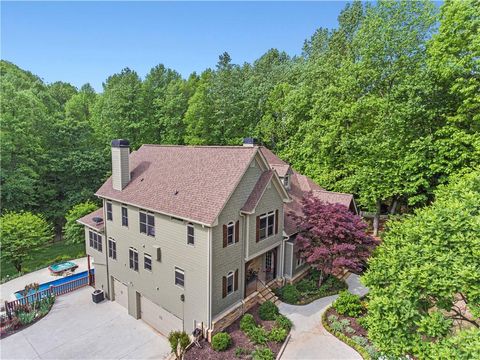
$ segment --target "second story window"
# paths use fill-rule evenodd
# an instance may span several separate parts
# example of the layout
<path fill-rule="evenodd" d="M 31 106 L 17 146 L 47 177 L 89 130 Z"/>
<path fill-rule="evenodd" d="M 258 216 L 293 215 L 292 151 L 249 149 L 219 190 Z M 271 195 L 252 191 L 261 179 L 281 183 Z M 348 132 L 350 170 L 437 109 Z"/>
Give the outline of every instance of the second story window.
<path fill-rule="evenodd" d="M 113 216 L 112 203 L 110 202 L 106 202 L 106 210 L 107 220 L 113 221 Z"/>
<path fill-rule="evenodd" d="M 257 217 L 257 241 L 262 240 L 271 236 L 278 232 L 278 210 L 276 211 L 272 211 L 268 213 L 261 215 Z"/>
<path fill-rule="evenodd" d="M 150 271 L 152 271 L 152 260 L 151 255 L 145 253 L 144 256 L 144 269 Z"/>
<path fill-rule="evenodd" d="M 138 252 L 135 248 L 131 247 L 129 249 L 129 268 L 135 271 L 138 271 Z"/>
<path fill-rule="evenodd" d="M 108 256 L 114 260 L 118 259 L 117 258 L 116 249 L 116 242 L 114 239 L 110 238 L 109 237 L 108 244 Z"/>
<path fill-rule="evenodd" d="M 126 206 L 122 206 L 122 226 L 124 226 L 128 227 L 128 208 Z"/>
<path fill-rule="evenodd" d="M 155 236 L 155 219 L 153 214 L 141 211 L 139 214 L 140 222 L 140 233 L 142 233 L 146 234 L 150 236 Z"/>
<path fill-rule="evenodd" d="M 102 236 L 99 234 L 92 231 L 89 231 L 89 243 L 90 247 L 100 252 L 102 252 Z"/>
<path fill-rule="evenodd" d="M 194 245 L 194 226 L 192 223 L 188 223 L 187 226 L 187 244 L 190 245 Z"/>
<path fill-rule="evenodd" d="M 230 222 L 227 226 L 227 245 L 231 245 L 234 244 L 234 234 L 235 226 L 233 222 Z"/>

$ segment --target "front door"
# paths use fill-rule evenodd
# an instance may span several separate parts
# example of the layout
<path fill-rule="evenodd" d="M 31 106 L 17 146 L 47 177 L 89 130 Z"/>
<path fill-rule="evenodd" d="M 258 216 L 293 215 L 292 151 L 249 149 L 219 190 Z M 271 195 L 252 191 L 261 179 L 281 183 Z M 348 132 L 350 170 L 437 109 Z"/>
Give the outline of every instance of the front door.
<path fill-rule="evenodd" d="M 270 280 L 276 278 L 276 249 L 275 249 L 271 251 L 270 251 L 265 254 L 265 271 L 267 279 L 268 280 Z"/>

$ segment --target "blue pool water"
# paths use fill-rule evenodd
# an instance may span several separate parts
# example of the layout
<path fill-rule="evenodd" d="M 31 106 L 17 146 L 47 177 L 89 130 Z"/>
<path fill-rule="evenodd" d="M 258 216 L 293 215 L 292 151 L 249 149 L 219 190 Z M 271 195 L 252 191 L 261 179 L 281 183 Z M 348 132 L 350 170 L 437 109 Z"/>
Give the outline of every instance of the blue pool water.
<path fill-rule="evenodd" d="M 40 284 L 39 289 L 39 291 L 45 290 L 52 286 L 63 284 L 74 280 L 87 277 L 88 271 L 84 271 L 79 273 L 78 273 L 68 276 L 59 278 L 55 280 L 48 282 Z M 23 291 L 21 290 L 15 293 L 16 298 L 19 299 L 24 297 Z M 27 295 L 31 295 L 35 293 L 33 290 L 30 290 L 29 294 Z M 94 274 L 94 269 L 91 269 L 91 273 Z"/>
<path fill-rule="evenodd" d="M 66 262 L 64 262 L 51 265 L 50 268 L 52 271 L 57 272 L 67 270 L 77 266 L 75 263 L 68 261 Z"/>

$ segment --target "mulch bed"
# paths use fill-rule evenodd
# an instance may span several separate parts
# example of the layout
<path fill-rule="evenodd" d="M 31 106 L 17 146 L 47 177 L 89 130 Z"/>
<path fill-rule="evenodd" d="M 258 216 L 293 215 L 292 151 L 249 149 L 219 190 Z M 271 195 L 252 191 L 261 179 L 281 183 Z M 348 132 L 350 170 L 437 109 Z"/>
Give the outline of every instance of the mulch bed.
<path fill-rule="evenodd" d="M 187 360 L 204 360 L 209 359 L 217 360 L 244 359 L 249 356 L 243 355 L 238 358 L 235 354 L 235 349 L 239 347 L 252 351 L 257 347 L 263 347 L 260 345 L 254 345 L 240 329 L 240 318 L 223 331 L 229 333 L 232 339 L 232 343 L 228 350 L 221 352 L 217 352 L 212 349 L 209 343 L 204 340 L 201 341 L 202 349 L 195 346 L 191 347 L 186 353 L 184 359 Z M 268 332 L 274 325 L 274 321 L 265 321 L 261 320 L 258 314 L 258 305 L 256 305 L 247 312 L 253 315 L 257 324 L 264 326 Z M 272 342 L 268 342 L 266 346 L 271 349 L 275 357 L 282 347 L 283 343 Z"/>
<path fill-rule="evenodd" d="M 329 316 L 333 315 L 337 316 L 339 320 L 345 319 L 349 320 L 350 324 L 349 326 L 351 327 L 355 330 L 352 334 L 342 331 L 342 334 L 350 338 L 353 336 L 362 336 L 367 338 L 367 332 L 358 322 L 356 318 L 351 317 L 343 315 L 341 315 L 332 307 L 331 307 L 327 310 L 326 315 L 327 320 Z"/>

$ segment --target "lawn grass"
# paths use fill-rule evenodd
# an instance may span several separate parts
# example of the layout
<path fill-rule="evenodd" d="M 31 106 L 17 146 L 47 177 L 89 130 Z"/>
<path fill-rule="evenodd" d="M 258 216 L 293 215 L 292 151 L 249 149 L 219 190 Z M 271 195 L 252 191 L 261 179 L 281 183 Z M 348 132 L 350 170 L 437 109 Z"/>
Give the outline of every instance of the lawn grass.
<path fill-rule="evenodd" d="M 22 273 L 26 273 L 34 271 L 40 268 L 46 267 L 52 264 L 58 258 L 71 259 L 85 256 L 85 243 L 75 244 L 66 244 L 65 241 L 58 241 L 47 245 L 32 252 L 32 256 L 31 259 L 25 261 L 22 267 Z M 18 272 L 12 264 L 2 259 L 1 262 L 1 278 L 3 283 L 8 275 L 11 278 L 17 276 Z"/>

